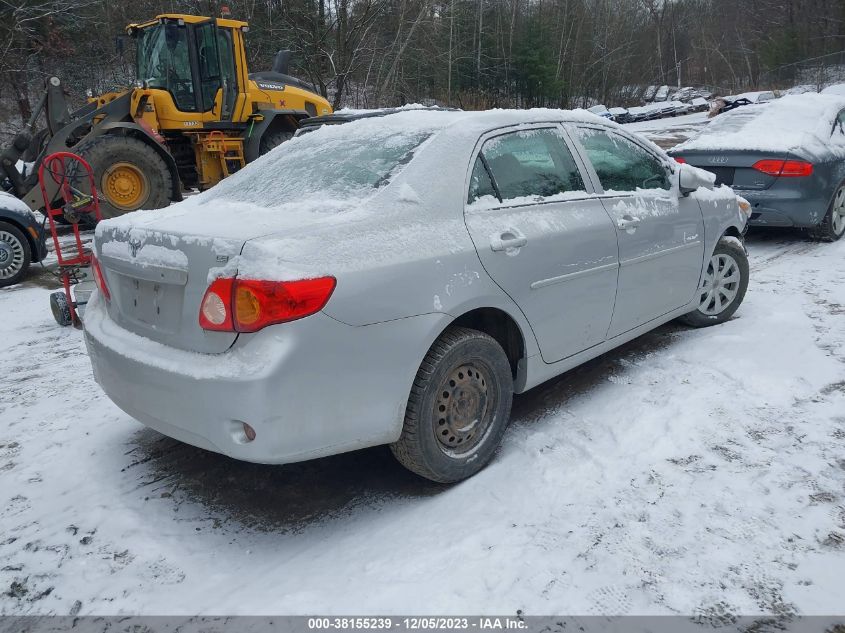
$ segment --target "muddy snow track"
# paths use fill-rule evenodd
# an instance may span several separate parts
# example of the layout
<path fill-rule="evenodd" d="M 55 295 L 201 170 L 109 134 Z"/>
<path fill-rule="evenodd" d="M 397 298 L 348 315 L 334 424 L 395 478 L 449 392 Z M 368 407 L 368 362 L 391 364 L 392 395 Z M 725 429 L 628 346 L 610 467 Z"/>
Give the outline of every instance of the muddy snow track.
<path fill-rule="evenodd" d="M 734 614 L 843 613 L 842 575 L 845 570 L 845 244 L 816 244 L 796 233 L 753 234 L 749 241 L 753 275 L 746 301 L 732 321 L 704 331 L 668 325 L 516 399 L 513 420 L 500 453 L 489 468 L 466 483 L 446 488 L 414 478 L 380 448 L 278 468 L 242 463 L 175 442 L 139 425 L 109 402 L 94 384 L 80 331 L 56 327 L 48 310 L 48 276 L 0 292 L 0 329 L 3 345 L 0 393 L 0 614 L 104 614 L 450 612 L 624 614 L 683 613 L 729 621 Z"/>

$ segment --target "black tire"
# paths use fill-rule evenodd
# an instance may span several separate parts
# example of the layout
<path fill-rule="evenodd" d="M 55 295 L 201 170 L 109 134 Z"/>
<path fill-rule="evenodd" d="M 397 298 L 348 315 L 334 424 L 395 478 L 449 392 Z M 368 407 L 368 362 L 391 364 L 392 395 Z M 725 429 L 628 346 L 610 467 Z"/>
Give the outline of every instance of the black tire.
<path fill-rule="evenodd" d="M 286 130 L 280 130 L 282 131 L 266 132 L 261 138 L 259 146 L 259 151 L 260 155 L 264 155 L 279 145 L 291 139 L 294 133 Z"/>
<path fill-rule="evenodd" d="M 0 288 L 13 285 L 21 281 L 26 274 L 31 262 L 31 246 L 22 231 L 12 224 L 0 221 Z"/>
<path fill-rule="evenodd" d="M 819 240 L 829 242 L 834 242 L 840 239 L 845 233 L 845 219 L 841 214 L 845 200 L 845 183 L 842 183 L 837 189 L 829 206 L 827 213 L 822 221 L 818 226 L 811 230 L 812 237 Z"/>
<path fill-rule="evenodd" d="M 81 147 L 78 153 L 88 161 L 94 171 L 96 184 L 98 188 L 101 214 L 105 218 L 111 218 L 140 209 L 154 209 L 166 207 L 171 203 L 172 179 L 167 164 L 150 145 L 136 138 L 111 135 L 106 135 L 97 138 Z M 125 199 L 120 199 L 117 187 L 109 185 L 110 170 L 119 165 L 123 165 L 141 175 L 144 182 L 141 191 L 134 198 L 131 190 Z"/>
<path fill-rule="evenodd" d="M 66 295 L 64 291 L 57 291 L 50 294 L 49 298 L 51 311 L 57 323 L 61 326 L 67 326 L 72 325 L 73 321 L 72 312 Z"/>
<path fill-rule="evenodd" d="M 402 465 L 418 475 L 437 483 L 452 483 L 468 478 L 482 469 L 493 457 L 501 441 L 509 420 L 513 395 L 513 383 L 510 364 L 502 347 L 491 337 L 481 332 L 461 327 L 449 327 L 431 346 L 417 373 L 407 405 L 403 429 L 399 440 L 390 446 L 392 453 Z"/>
<path fill-rule="evenodd" d="M 722 323 L 730 319 L 742 303 L 749 283 L 749 265 L 747 255 L 744 248 L 737 238 L 722 238 L 717 244 L 707 268 L 699 290 L 700 304 L 697 309 L 680 318 L 682 322 L 694 327 L 705 327 Z M 715 303 L 708 302 L 708 307 L 703 304 L 708 295 L 710 286 L 705 282 L 718 264 L 713 261 L 720 257 L 725 258 L 731 258 L 734 262 L 739 275 L 738 281 L 726 284 L 721 280 L 716 284 L 717 292 L 720 287 L 733 294 L 732 299 L 719 309 L 718 313 L 708 313 L 707 308 L 712 306 L 715 311 Z M 731 278 L 731 273 L 724 278 Z"/>

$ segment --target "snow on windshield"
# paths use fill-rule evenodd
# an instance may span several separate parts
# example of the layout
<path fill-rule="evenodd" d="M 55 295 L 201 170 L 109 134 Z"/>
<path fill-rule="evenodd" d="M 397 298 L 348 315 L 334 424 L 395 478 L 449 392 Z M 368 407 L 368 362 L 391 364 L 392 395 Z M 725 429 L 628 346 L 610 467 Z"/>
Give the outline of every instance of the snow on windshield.
<path fill-rule="evenodd" d="M 361 199 L 383 186 L 413 157 L 413 153 L 432 132 L 428 130 L 403 131 L 399 128 L 348 123 L 344 125 L 328 126 L 304 136 L 295 138 L 274 149 L 249 168 L 225 180 L 201 197 L 206 204 L 218 200 L 231 200 L 249 203 L 262 207 L 273 207 L 285 202 L 318 196 L 336 199 Z"/>

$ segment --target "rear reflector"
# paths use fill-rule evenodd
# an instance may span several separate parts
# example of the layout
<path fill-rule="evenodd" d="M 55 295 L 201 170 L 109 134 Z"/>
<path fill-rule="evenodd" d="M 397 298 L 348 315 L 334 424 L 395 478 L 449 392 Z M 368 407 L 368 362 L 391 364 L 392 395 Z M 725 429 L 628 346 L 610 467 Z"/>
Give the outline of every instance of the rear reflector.
<path fill-rule="evenodd" d="M 91 265 L 96 286 L 105 299 L 110 301 L 110 294 L 103 274 L 97 259 L 92 254 Z"/>
<path fill-rule="evenodd" d="M 813 164 L 808 162 L 803 161 L 772 159 L 766 159 L 755 162 L 751 168 L 774 177 L 804 177 L 812 175 L 813 171 Z"/>
<path fill-rule="evenodd" d="M 678 164 L 683 164 L 687 163 L 686 159 L 685 159 L 682 157 L 677 156 L 675 157 L 674 158 L 675 162 L 680 163 Z"/>
<path fill-rule="evenodd" d="M 334 276 L 292 281 L 269 281 L 245 279 L 217 278 L 206 291 L 200 310 L 199 323 L 203 329 L 215 331 L 255 332 L 269 325 L 292 321 L 314 314 L 323 308 L 328 301 L 336 285 Z"/>

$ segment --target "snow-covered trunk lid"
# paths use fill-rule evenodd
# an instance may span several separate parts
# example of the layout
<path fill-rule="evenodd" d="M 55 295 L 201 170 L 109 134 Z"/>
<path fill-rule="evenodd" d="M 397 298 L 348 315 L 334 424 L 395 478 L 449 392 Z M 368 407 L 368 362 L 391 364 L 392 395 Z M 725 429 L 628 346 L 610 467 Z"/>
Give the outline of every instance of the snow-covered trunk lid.
<path fill-rule="evenodd" d="M 240 253 L 244 241 L 192 236 L 135 228 L 128 229 L 109 227 L 97 233 L 96 251 L 111 297 L 108 308 L 110 317 L 120 326 L 137 334 L 176 348 L 207 353 L 219 353 L 228 349 L 236 339 L 237 333 L 205 331 L 199 325 L 200 305 L 211 278 L 215 276 L 215 269 L 220 269 Z"/>

